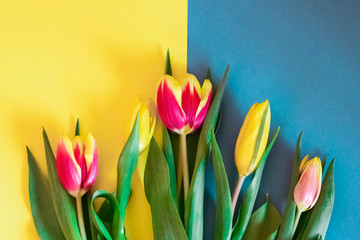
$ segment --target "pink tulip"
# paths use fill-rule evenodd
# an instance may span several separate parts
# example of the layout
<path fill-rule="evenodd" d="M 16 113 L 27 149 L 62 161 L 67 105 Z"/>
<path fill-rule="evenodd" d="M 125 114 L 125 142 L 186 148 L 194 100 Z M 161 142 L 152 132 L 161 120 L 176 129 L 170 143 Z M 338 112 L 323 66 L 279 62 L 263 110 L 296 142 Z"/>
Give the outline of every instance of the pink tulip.
<path fill-rule="evenodd" d="M 308 154 L 302 161 L 300 167 L 300 173 L 299 171 L 300 176 L 299 180 L 295 187 L 294 192 L 294 200 L 300 212 L 306 211 L 312 208 L 316 203 L 320 193 L 321 188 L 322 174 L 322 167 L 320 159 L 316 157 L 308 161 Z"/>
<path fill-rule="evenodd" d="M 68 137 L 64 136 L 58 143 L 56 159 L 56 163 L 58 175 L 63 186 L 69 194 L 77 198 L 82 196 L 89 190 L 96 180 L 97 170 L 97 163 L 98 159 L 97 150 L 94 138 L 89 133 L 86 142 L 79 136 L 75 136 L 72 142 Z"/>
<path fill-rule="evenodd" d="M 212 86 L 209 80 L 205 80 L 201 88 L 198 81 L 194 75 L 188 74 L 181 83 L 171 76 L 166 75 L 161 78 L 158 87 L 156 98 L 156 102 L 160 118 L 166 127 L 172 131 L 181 134 L 188 134 L 200 127 L 206 115 L 210 105 L 212 92 Z"/>

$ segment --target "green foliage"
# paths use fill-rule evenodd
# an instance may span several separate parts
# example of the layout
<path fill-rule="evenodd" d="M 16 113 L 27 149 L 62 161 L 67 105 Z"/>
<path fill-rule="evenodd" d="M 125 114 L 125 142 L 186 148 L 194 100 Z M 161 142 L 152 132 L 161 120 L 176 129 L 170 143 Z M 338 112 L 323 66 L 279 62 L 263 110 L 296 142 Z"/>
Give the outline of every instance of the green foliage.
<path fill-rule="evenodd" d="M 277 239 L 280 240 L 289 240 L 292 238 L 293 228 L 293 224 L 295 219 L 296 205 L 294 201 L 293 196 L 294 189 L 299 177 L 299 169 L 301 161 L 300 156 L 300 149 L 302 132 L 301 132 L 298 138 L 298 139 L 295 152 L 295 156 L 293 166 L 292 175 L 287 201 L 285 210 Z"/>
<path fill-rule="evenodd" d="M 162 146 L 163 151 L 169 170 L 170 186 L 171 194 L 172 198 L 177 209 L 179 208 L 178 204 L 176 186 L 176 172 L 175 168 L 174 157 L 172 149 L 172 147 L 169 135 L 167 130 L 166 127 L 162 127 L 162 141 L 163 139 Z"/>
<path fill-rule="evenodd" d="M 118 202 L 115 196 L 112 194 L 106 191 L 102 190 L 98 190 L 93 194 L 90 205 L 90 210 L 91 221 L 96 227 L 101 235 L 102 236 L 98 236 L 98 238 L 102 238 L 103 236 L 106 240 L 119 239 L 125 239 L 125 233 L 123 228 L 122 227 L 120 215 L 120 210 Z M 109 203 L 113 213 L 113 220 L 110 226 L 108 224 L 108 229 L 106 226 L 101 220 L 97 214 L 96 213 L 94 205 L 94 200 L 98 198 L 105 198 L 108 202 Z"/>
<path fill-rule="evenodd" d="M 220 150 L 216 141 L 214 132 L 212 128 L 211 133 L 212 157 L 213 161 L 215 181 L 216 185 L 216 213 L 215 230 L 215 234 L 214 238 L 218 240 L 222 239 L 225 240 L 229 239 L 231 234 L 232 223 L 231 200 L 230 190 L 227 177 Z"/>
<path fill-rule="evenodd" d="M 138 115 L 130 135 L 119 157 L 117 169 L 117 185 L 116 198 L 119 202 L 120 212 L 121 225 L 120 229 L 124 228 L 125 213 L 128 201 L 131 191 L 131 180 L 134 172 L 137 166 L 139 151 L 139 117 Z"/>
<path fill-rule="evenodd" d="M 280 214 L 276 208 L 269 199 L 268 196 L 266 202 L 258 209 L 253 213 L 251 217 L 243 238 L 245 240 L 252 240 L 254 239 L 259 240 L 276 239 L 277 230 L 281 222 L 282 218 Z"/>
<path fill-rule="evenodd" d="M 57 217 L 65 238 L 71 240 L 76 239 L 81 239 L 81 238 L 77 222 L 76 210 L 74 204 L 74 198 L 70 195 L 67 192 L 63 187 L 58 176 L 56 166 L 56 160 L 53 152 L 47 135 L 45 129 L 43 131 L 44 144 L 46 156 L 47 166 L 49 177 L 49 184 L 52 198 Z"/>
<path fill-rule="evenodd" d="M 172 196 L 170 186 L 170 177 L 169 168 L 166 159 L 154 138 L 151 139 L 150 146 L 145 170 L 144 183 L 146 196 L 151 207 L 153 230 L 155 240 L 159 239 L 163 240 L 172 239 L 184 240 L 187 239 L 186 233 L 184 229 Z"/>
<path fill-rule="evenodd" d="M 58 221 L 53 202 L 51 196 L 50 188 L 48 183 L 41 172 L 41 171 L 28 147 L 27 148 L 28 161 L 29 171 L 29 196 L 32 214 L 36 229 L 40 238 L 43 240 L 58 240 L 65 239 Z"/>

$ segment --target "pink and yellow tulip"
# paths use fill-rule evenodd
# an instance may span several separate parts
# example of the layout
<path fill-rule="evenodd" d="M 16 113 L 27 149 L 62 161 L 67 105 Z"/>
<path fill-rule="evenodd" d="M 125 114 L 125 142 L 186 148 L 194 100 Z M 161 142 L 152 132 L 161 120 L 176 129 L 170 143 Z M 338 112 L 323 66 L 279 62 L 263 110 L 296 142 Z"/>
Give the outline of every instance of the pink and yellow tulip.
<path fill-rule="evenodd" d="M 300 166 L 300 170 L 299 174 L 300 174 L 299 180 L 295 187 L 294 192 L 294 200 L 296 204 L 299 211 L 302 212 L 306 211 L 312 208 L 316 203 L 320 193 L 321 188 L 322 176 L 322 167 L 320 159 L 316 157 L 308 161 L 309 156 L 307 155 L 302 161 Z"/>
<path fill-rule="evenodd" d="M 97 150 L 94 138 L 91 134 L 88 134 L 86 142 L 79 136 L 75 136 L 72 142 L 67 136 L 62 137 L 58 143 L 56 158 L 56 165 L 59 178 L 63 186 L 69 194 L 77 198 L 82 196 L 89 190 L 96 180 L 98 160 Z"/>
<path fill-rule="evenodd" d="M 187 74 L 185 78 L 180 82 L 170 75 L 166 75 L 161 77 L 156 96 L 156 103 L 161 120 L 168 129 L 179 134 L 188 134 L 199 128 L 204 120 L 210 105 L 212 92 L 212 86 L 209 80 L 205 80 L 201 87 L 196 77 L 191 74 Z"/>

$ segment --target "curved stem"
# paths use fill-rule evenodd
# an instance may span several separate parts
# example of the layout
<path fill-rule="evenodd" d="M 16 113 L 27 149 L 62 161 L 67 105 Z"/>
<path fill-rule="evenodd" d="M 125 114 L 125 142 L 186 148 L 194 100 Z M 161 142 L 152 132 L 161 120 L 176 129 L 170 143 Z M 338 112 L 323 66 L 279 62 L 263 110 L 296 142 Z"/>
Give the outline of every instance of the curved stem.
<path fill-rule="evenodd" d="M 302 213 L 301 210 L 300 212 L 298 208 L 296 211 L 295 218 L 294 222 L 292 235 L 291 238 L 292 239 L 296 231 L 297 226 L 299 222 L 300 217 Z"/>
<path fill-rule="evenodd" d="M 232 202 L 231 206 L 232 214 L 233 216 L 235 209 L 236 205 L 239 195 L 241 189 L 245 178 L 244 176 L 239 176 L 239 177 L 234 190 L 232 194 Z"/>
<path fill-rule="evenodd" d="M 77 211 L 78 217 L 78 223 L 82 240 L 86 240 L 87 239 L 86 234 L 85 228 L 83 215 L 82 202 L 81 196 L 79 196 L 77 197 L 76 198 Z"/>
<path fill-rule="evenodd" d="M 184 200 L 186 201 L 187 196 L 188 192 L 189 184 L 189 179 L 188 164 L 187 151 L 186 138 L 186 134 L 180 134 L 180 155 L 179 160 L 181 163 L 179 164 L 182 164 L 183 179 L 184 191 Z"/>

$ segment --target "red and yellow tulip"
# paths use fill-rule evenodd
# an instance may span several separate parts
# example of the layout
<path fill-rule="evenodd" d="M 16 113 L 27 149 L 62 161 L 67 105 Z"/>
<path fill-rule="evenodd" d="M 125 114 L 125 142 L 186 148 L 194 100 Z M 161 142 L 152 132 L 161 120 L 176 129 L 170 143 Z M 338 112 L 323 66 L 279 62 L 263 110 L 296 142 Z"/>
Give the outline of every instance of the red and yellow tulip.
<path fill-rule="evenodd" d="M 66 136 L 62 137 L 58 143 L 56 158 L 56 165 L 59 178 L 63 186 L 69 194 L 77 198 L 82 196 L 89 190 L 96 180 L 98 160 L 97 150 L 94 138 L 91 134 L 88 134 L 86 142 L 79 136 L 75 136 L 72 141 Z"/>
<path fill-rule="evenodd" d="M 188 134 L 199 128 L 204 120 L 210 105 L 212 92 L 212 86 L 209 80 L 205 80 L 201 87 L 196 77 L 191 74 L 187 74 L 185 78 L 180 82 L 170 75 L 166 75 L 161 77 L 156 96 L 156 103 L 161 120 L 168 129 L 179 134 Z"/>
<path fill-rule="evenodd" d="M 322 165 L 320 159 L 316 157 L 308 161 L 309 156 L 307 155 L 302 161 L 300 166 L 300 170 L 299 174 L 300 174 L 299 180 L 295 187 L 294 192 L 294 200 L 296 204 L 299 211 L 301 212 L 306 211 L 312 208 L 316 203 L 319 196 L 321 190 L 322 174 Z"/>

